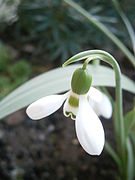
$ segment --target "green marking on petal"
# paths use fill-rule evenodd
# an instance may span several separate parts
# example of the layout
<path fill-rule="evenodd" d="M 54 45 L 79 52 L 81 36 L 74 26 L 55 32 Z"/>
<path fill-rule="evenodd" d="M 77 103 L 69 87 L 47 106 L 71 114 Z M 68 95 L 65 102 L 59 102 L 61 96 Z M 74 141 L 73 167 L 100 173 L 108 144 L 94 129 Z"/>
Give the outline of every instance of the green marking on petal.
<path fill-rule="evenodd" d="M 71 115 L 71 117 L 74 121 L 76 118 L 76 114 L 75 116 L 72 112 Z"/>
<path fill-rule="evenodd" d="M 73 96 L 70 96 L 68 101 L 71 106 L 76 108 L 77 107 L 79 106 L 79 99 Z"/>
<path fill-rule="evenodd" d="M 65 114 L 69 117 L 70 115 L 72 119 L 75 120 L 76 119 L 76 115 L 75 115 L 71 112 L 67 112 L 66 110 Z"/>
<path fill-rule="evenodd" d="M 67 112 L 64 113 L 68 116 L 70 116 L 70 112 L 65 111 Z"/>

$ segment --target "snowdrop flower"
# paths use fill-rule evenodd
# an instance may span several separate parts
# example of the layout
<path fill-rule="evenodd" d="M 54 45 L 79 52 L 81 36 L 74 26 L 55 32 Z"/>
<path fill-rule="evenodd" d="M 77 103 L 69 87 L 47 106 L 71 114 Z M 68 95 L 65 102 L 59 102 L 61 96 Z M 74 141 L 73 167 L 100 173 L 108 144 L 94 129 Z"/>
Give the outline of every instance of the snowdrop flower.
<path fill-rule="evenodd" d="M 88 72 L 87 69 L 79 68 L 74 73 L 72 77 L 71 87 L 72 87 L 70 91 L 64 94 L 60 95 L 52 95 L 44 97 L 31 104 L 27 109 L 26 111 L 28 115 L 31 119 L 36 120 L 46 117 L 58 110 L 62 105 L 64 103 L 63 113 L 67 117 L 71 116 L 72 119 L 75 120 L 75 127 L 77 136 L 79 141 L 81 145 L 88 154 L 93 155 L 100 155 L 103 149 L 105 140 L 104 131 L 102 124 L 98 116 L 103 116 L 106 118 L 110 118 L 112 114 L 112 106 L 107 96 L 98 90 L 93 87 L 91 87 L 92 78 Z"/>

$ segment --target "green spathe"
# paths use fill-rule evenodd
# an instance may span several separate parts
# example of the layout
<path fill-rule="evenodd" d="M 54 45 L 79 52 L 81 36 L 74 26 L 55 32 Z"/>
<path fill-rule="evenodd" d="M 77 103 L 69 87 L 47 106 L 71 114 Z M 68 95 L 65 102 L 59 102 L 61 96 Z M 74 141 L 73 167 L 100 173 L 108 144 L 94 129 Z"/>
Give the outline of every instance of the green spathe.
<path fill-rule="evenodd" d="M 73 92 L 80 95 L 86 94 L 89 90 L 92 82 L 92 76 L 88 73 L 87 69 L 79 68 L 77 69 L 76 69 L 74 73 L 73 73 L 71 85 L 72 89 Z"/>

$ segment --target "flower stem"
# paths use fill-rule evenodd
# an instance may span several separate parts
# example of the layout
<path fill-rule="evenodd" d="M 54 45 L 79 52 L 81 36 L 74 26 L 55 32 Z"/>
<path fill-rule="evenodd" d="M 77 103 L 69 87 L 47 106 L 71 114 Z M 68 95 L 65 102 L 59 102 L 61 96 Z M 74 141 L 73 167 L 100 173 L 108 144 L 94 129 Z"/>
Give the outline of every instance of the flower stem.
<path fill-rule="evenodd" d="M 118 127 L 115 127 L 116 131 L 116 136 L 117 134 L 118 141 L 121 145 L 122 151 L 120 152 L 124 151 L 122 150 L 125 143 L 124 140 L 125 140 L 124 129 L 123 112 L 122 100 L 122 96 L 121 79 L 121 72 L 119 66 L 117 62 L 111 55 L 107 53 L 101 52 L 96 51 L 95 54 L 96 55 L 100 56 L 100 60 L 104 61 L 110 64 L 113 68 L 115 72 L 116 88 L 116 106 L 117 122 L 119 122 L 119 124 L 118 123 L 114 123 L 119 125 L 116 125 Z M 93 60 L 92 58 L 88 58 L 84 63 L 85 68 L 86 67 L 88 63 L 92 60 Z"/>

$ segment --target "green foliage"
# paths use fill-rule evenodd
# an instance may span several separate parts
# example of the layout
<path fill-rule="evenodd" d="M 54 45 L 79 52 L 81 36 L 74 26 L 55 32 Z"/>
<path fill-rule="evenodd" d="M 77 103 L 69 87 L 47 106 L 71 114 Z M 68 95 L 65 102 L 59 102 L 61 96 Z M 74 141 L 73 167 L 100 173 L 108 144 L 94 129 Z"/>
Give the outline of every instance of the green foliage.
<path fill-rule="evenodd" d="M 109 28 L 108 28 L 96 18 L 91 14 L 84 9 L 76 3 L 74 1 L 70 0 L 65 0 L 63 1 L 74 9 L 85 18 L 88 22 L 94 26 L 103 33 L 123 52 L 135 68 L 135 57 L 133 55 L 124 44 L 124 43 L 121 42 L 116 35 L 109 30 Z"/>
<path fill-rule="evenodd" d="M 132 44 L 133 48 L 134 55 L 135 53 L 135 34 L 134 29 L 128 18 L 124 12 L 122 10 L 118 1 L 116 0 L 112 0 L 112 1 L 114 5 L 114 6 L 119 14 L 125 25 L 129 34 Z"/>
<path fill-rule="evenodd" d="M 42 50 L 48 52 L 50 55 L 50 59 L 55 61 L 58 57 L 64 60 L 66 58 L 71 54 L 78 52 L 81 48 L 81 44 L 83 44 L 83 38 L 81 30 L 82 29 L 84 28 L 79 25 L 81 24 L 77 22 L 75 27 L 74 23 L 75 25 L 75 20 L 69 16 L 68 11 L 67 13 L 67 8 L 63 5 L 61 0 L 54 1 L 52 0 L 48 2 L 42 1 L 44 0 L 39 0 L 38 2 L 35 0 L 31 0 L 27 1 L 23 1 L 20 5 L 18 10 L 19 14 L 19 20 L 16 26 L 16 30 L 20 33 L 19 36 L 22 40 L 32 40 L 37 42 L 39 48 L 36 48 L 35 54 Z M 81 28 L 78 32 L 78 26 L 82 27 Z M 22 31 L 24 32 L 22 38 L 21 35 Z"/>
<path fill-rule="evenodd" d="M 14 65 L 12 65 L 9 71 L 10 77 L 15 81 L 20 80 L 25 81 L 23 80 L 27 80 L 27 79 L 30 75 L 32 70 L 31 69 L 30 63 L 29 65 L 26 61 L 27 60 L 21 60 L 17 61 Z"/>
<path fill-rule="evenodd" d="M 18 86 L 26 81 L 30 76 L 32 72 L 32 70 L 31 66 L 26 60 L 22 59 L 18 60 L 18 61 L 13 63 L 13 60 L 11 55 L 6 46 L 4 46 L 1 42 L 0 44 L 0 99 L 1 99 L 10 92 Z"/>
<path fill-rule="evenodd" d="M 135 127 L 135 108 L 134 106 L 133 110 L 132 110 L 126 114 L 124 118 L 125 126 L 125 133 L 127 137 L 130 133 L 133 127 Z"/>
<path fill-rule="evenodd" d="M 11 59 L 11 57 L 9 53 L 7 48 L 0 42 L 0 72 L 2 72 L 6 71 L 6 70 L 8 66 L 8 64 Z"/>
<path fill-rule="evenodd" d="M 108 46 L 111 52 L 112 46 L 108 40 L 106 36 L 102 36 L 102 33 L 98 32 L 96 27 L 88 24 L 88 23 L 80 14 L 76 13 L 65 4 L 63 0 L 51 0 L 47 1 L 41 0 L 24 0 L 20 2 L 18 8 L 18 21 L 13 25 L 11 30 L 8 26 L 5 32 L 10 32 L 14 38 L 18 43 L 27 42 L 33 43 L 36 47 L 31 57 L 42 54 L 43 60 L 45 59 L 46 62 L 50 61 L 54 61 L 58 60 L 62 62 L 70 56 L 84 49 L 96 47 L 102 47 L 107 48 Z M 113 7 L 111 1 L 109 4 L 107 0 L 99 1 L 88 1 L 78 0 L 79 4 L 87 10 L 95 19 L 101 22 L 114 34 L 118 36 L 130 47 L 130 42 L 127 37 L 125 41 L 125 36 L 127 35 L 126 31 L 119 22 L 118 24 L 119 19 L 116 15 L 116 11 Z M 131 12 L 128 9 L 128 13 L 133 13 L 133 9 Z M 126 7 L 129 7 L 129 4 L 126 4 Z"/>
<path fill-rule="evenodd" d="M 134 127 L 133 131 L 130 132 L 131 142 L 132 140 L 134 155 L 135 153 L 135 129 Z M 133 158 L 134 164 L 135 166 L 135 154 L 134 156 L 134 160 Z M 133 175 L 134 175 L 135 178 L 135 172 L 134 170 L 133 174 L 134 173 Z"/>
<path fill-rule="evenodd" d="M 130 158 L 131 156 L 130 160 L 131 158 L 130 162 L 132 163 L 130 167 L 129 165 L 129 175 L 135 177 L 135 172 L 133 168 L 134 166 L 135 168 L 135 105 L 133 109 L 134 110 L 132 110 L 125 115 L 125 122 L 126 132 L 130 133 L 129 134 L 129 136 L 131 140 L 132 145 L 131 143 L 132 148 L 133 149 L 129 150 L 133 152 L 130 152 Z"/>
<path fill-rule="evenodd" d="M 127 145 L 127 168 L 126 166 L 127 173 L 127 177 L 124 178 L 128 180 L 133 180 L 134 178 L 134 168 L 135 166 L 134 161 L 135 155 L 134 157 L 133 144 L 132 145 L 131 141 L 128 137 L 127 139 L 127 143 L 126 141 Z"/>
<path fill-rule="evenodd" d="M 71 10 L 64 4 L 62 0 L 55 0 L 57 1 L 52 0 L 48 1 L 40 0 L 39 1 L 35 0 L 25 0 L 20 3 L 18 10 L 18 14 L 19 18 L 17 23 L 15 24 L 13 33 L 14 37 L 24 42 L 31 42 L 36 43 L 36 48 L 32 56 L 42 53 L 49 54 L 49 59 L 46 58 L 46 61 L 52 61 L 60 59 L 62 63 L 63 60 L 85 48 L 86 49 L 92 47 L 103 46 L 104 41 L 104 46 L 108 46 L 108 42 L 107 38 L 102 36 L 102 34 L 98 33 L 95 27 L 89 26 L 87 22 L 79 14 L 75 14 L 75 12 Z M 106 15 L 108 11 L 108 5 L 106 8 L 105 2 L 101 3 L 96 3 L 89 1 L 81 1 L 79 2 L 84 5 L 94 16 L 107 24 L 112 30 L 112 24 L 114 25 L 117 21 L 115 17 L 113 18 L 112 16 L 107 18 Z M 116 29 L 113 31 L 117 31 Z"/>
<path fill-rule="evenodd" d="M 8 91 L 9 93 L 10 83 L 11 83 L 9 78 L 6 76 L 1 76 L 0 79 L 0 100 L 3 96 L 7 95 Z"/>

